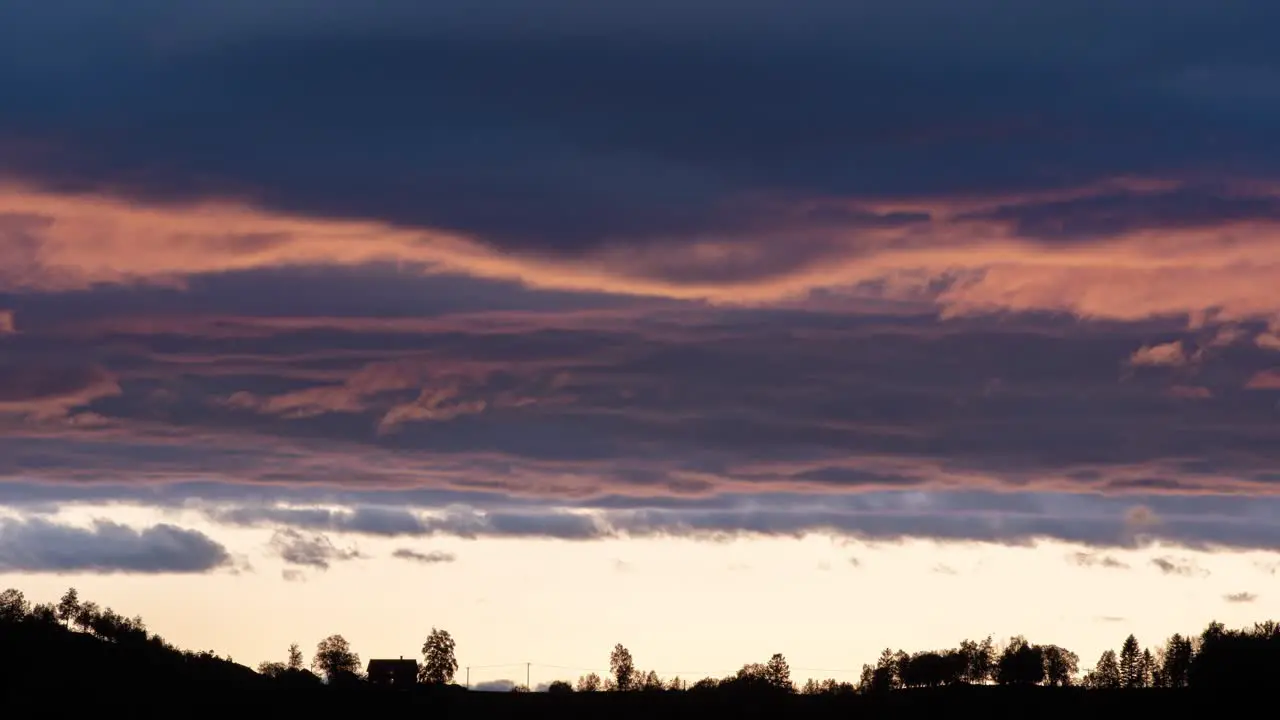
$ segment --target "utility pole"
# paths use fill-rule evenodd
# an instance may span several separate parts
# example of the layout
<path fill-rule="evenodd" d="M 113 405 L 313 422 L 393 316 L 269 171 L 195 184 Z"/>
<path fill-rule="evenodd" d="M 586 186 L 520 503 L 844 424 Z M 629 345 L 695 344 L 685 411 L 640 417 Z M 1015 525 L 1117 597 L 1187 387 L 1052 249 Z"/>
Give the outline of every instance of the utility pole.
<path fill-rule="evenodd" d="M 531 663 L 526 662 L 526 690 L 531 692 L 530 677 L 530 669 Z"/>
<path fill-rule="evenodd" d="M 470 686 L 469 675 L 470 677 L 470 668 L 468 665 L 466 668 L 466 689 L 469 690 Z"/>

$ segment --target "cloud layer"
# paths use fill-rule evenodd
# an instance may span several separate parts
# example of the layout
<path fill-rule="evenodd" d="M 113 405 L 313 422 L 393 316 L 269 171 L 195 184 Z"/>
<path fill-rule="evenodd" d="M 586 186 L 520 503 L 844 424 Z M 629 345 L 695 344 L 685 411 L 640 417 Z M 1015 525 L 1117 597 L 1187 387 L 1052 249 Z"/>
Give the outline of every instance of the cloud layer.
<path fill-rule="evenodd" d="M 215 522 L 278 528 L 272 549 L 288 563 L 320 569 L 345 557 L 328 533 L 579 538 L 828 531 L 882 540 L 913 536 L 1020 543 L 1045 536 L 1107 547 L 1146 537 L 1193 545 L 1275 547 L 1270 512 L 1280 473 L 1280 156 L 1270 135 L 1280 119 L 1275 3 L 1124 0 L 1106 12 L 1063 0 L 1013 8 L 990 0 L 882 2 L 649 2 L 628 9 L 579 3 L 334 3 L 304 15 L 285 3 L 136 3 L 112 10 L 78 0 L 50 9 L 0 10 L 0 290 L 0 499 L 17 506 L 95 501 L 168 502 L 175 486 L 204 482 Z M 942 504 L 921 512 L 859 502 L 913 496 Z M 433 493 L 457 505 L 396 506 L 397 493 Z M 323 495 L 348 497 L 347 510 L 307 503 Z M 402 560 L 450 561 L 404 547 Z M 1160 521 L 1134 524 L 1138 505 Z"/>
<path fill-rule="evenodd" d="M 104 520 L 95 521 L 90 527 L 69 526 L 37 518 L 19 519 L 0 519 L 0 572 L 59 573 L 201 573 L 232 565 L 232 558 L 224 547 L 200 532 L 164 524 L 138 529 Z"/>

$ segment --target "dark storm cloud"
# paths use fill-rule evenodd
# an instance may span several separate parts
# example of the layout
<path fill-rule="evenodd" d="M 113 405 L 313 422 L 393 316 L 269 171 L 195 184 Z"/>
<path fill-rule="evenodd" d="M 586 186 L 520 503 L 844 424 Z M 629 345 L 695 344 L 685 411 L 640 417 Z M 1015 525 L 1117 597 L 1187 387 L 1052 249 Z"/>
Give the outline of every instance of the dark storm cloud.
<path fill-rule="evenodd" d="M 986 0 L 857 3 L 785 2 L 653 4 L 606 8 L 575 2 L 478 6 L 461 1 L 369 6 L 352 1 L 327 3 L 323 11 L 212 9 L 196 2 L 111 8 L 51 2 L 49 9 L 6 9 L 0 16 L 6 68 L 0 79 L 8 110 L 0 124 L 5 171 L 61 189 L 112 188 L 142 197 L 169 199 L 221 192 L 254 196 L 275 207 L 317 214 L 371 217 L 475 232 L 504 247 L 572 253 L 616 237 L 665 237 L 770 225 L 770 214 L 740 200 L 765 191 L 777 195 L 923 195 L 1073 185 L 1118 175 L 1237 174 L 1274 177 L 1280 158 L 1268 133 L 1280 117 L 1280 97 L 1265 90 L 1280 60 L 1268 29 L 1280 22 L 1280 10 L 1265 0 L 1216 3 L 1131 0 L 1103 5 L 1060 0 L 1029 5 Z M 78 70 L 89 63 L 100 70 L 90 78 Z"/>
<path fill-rule="evenodd" d="M 163 573 L 202 573 L 230 565 L 232 558 L 223 546 L 200 532 L 163 524 L 138 529 L 103 520 L 96 521 L 87 528 L 61 524 L 38 518 L 16 519 L 0 519 L 0 572 L 71 573 L 75 572 L 156 574 Z"/>

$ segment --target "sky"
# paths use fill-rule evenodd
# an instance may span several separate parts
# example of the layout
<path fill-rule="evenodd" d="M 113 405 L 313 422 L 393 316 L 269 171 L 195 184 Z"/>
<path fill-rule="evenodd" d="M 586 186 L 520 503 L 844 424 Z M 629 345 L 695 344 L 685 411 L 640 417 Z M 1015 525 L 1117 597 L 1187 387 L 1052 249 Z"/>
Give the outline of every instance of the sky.
<path fill-rule="evenodd" d="M 1085 667 L 1133 631 L 1146 646 L 1217 620 L 1238 626 L 1268 617 L 1280 580 L 1280 142 L 1279 5 L 1269 0 L 962 0 L 520 1 L 226 0 L 54 1 L 0 4 L 0 583 L 49 601 L 67 588 L 147 622 L 170 641 L 256 665 L 341 632 L 363 658 L 416 656 L 431 627 L 449 629 L 473 684 L 563 678 L 606 669 L 613 644 L 628 645 L 641 668 L 695 680 L 785 653 L 796 677 L 851 679 L 886 646 L 916 651 L 1017 634 L 1075 649 Z"/>

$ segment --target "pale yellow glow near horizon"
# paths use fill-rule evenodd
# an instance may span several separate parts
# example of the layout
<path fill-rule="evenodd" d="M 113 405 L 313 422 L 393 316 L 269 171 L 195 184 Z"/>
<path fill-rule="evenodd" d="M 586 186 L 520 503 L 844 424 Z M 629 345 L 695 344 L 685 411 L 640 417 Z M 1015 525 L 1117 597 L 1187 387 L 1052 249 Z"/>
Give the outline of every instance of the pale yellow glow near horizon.
<path fill-rule="evenodd" d="M 210 649 L 253 667 L 263 660 L 284 660 L 289 643 L 298 641 L 308 658 L 320 638 L 343 633 L 364 661 L 379 657 L 416 657 L 431 626 L 454 634 L 460 666 L 473 666 L 470 681 L 524 680 L 524 662 L 532 663 L 532 682 L 573 679 L 589 671 L 607 673 L 609 652 L 616 642 L 629 647 L 639 668 L 688 679 L 729 674 L 747 662 L 762 662 L 775 652 L 786 654 L 796 680 L 831 677 L 855 682 L 862 663 L 872 663 L 884 647 L 912 651 L 956 646 L 961 639 L 1024 634 L 1034 642 L 1060 644 L 1080 654 L 1082 671 L 1132 631 L 1145 646 L 1159 646 L 1172 632 L 1197 633 L 1213 618 L 1237 627 L 1270 617 L 1280 594 L 1280 577 L 1268 570 L 1275 552 L 1198 552 L 1160 547 L 1106 552 L 1131 568 L 1078 567 L 1067 559 L 1082 547 L 1048 541 L 1031 548 L 923 541 L 870 545 L 820 535 L 797 539 L 745 539 L 723 543 L 676 539 L 570 541 L 330 536 L 336 546 L 357 548 L 366 559 L 335 563 L 328 571 L 306 569 L 303 583 L 283 580 L 285 565 L 268 551 L 271 529 L 233 529 L 210 524 L 196 513 L 114 507 L 65 511 L 60 517 L 80 521 L 102 516 L 138 526 L 163 521 L 203 531 L 252 565 L 252 571 L 186 575 L 0 574 L 0 587 L 19 587 L 34 601 L 54 601 L 70 585 L 83 597 L 130 616 L 142 614 L 151 629 L 184 649 Z M 400 547 L 454 553 L 456 562 L 424 565 L 389 557 Z M 1150 561 L 1157 556 L 1191 561 L 1201 571 L 1187 576 L 1162 574 Z M 1224 595 L 1246 591 L 1259 596 L 1254 603 L 1228 604 Z"/>

